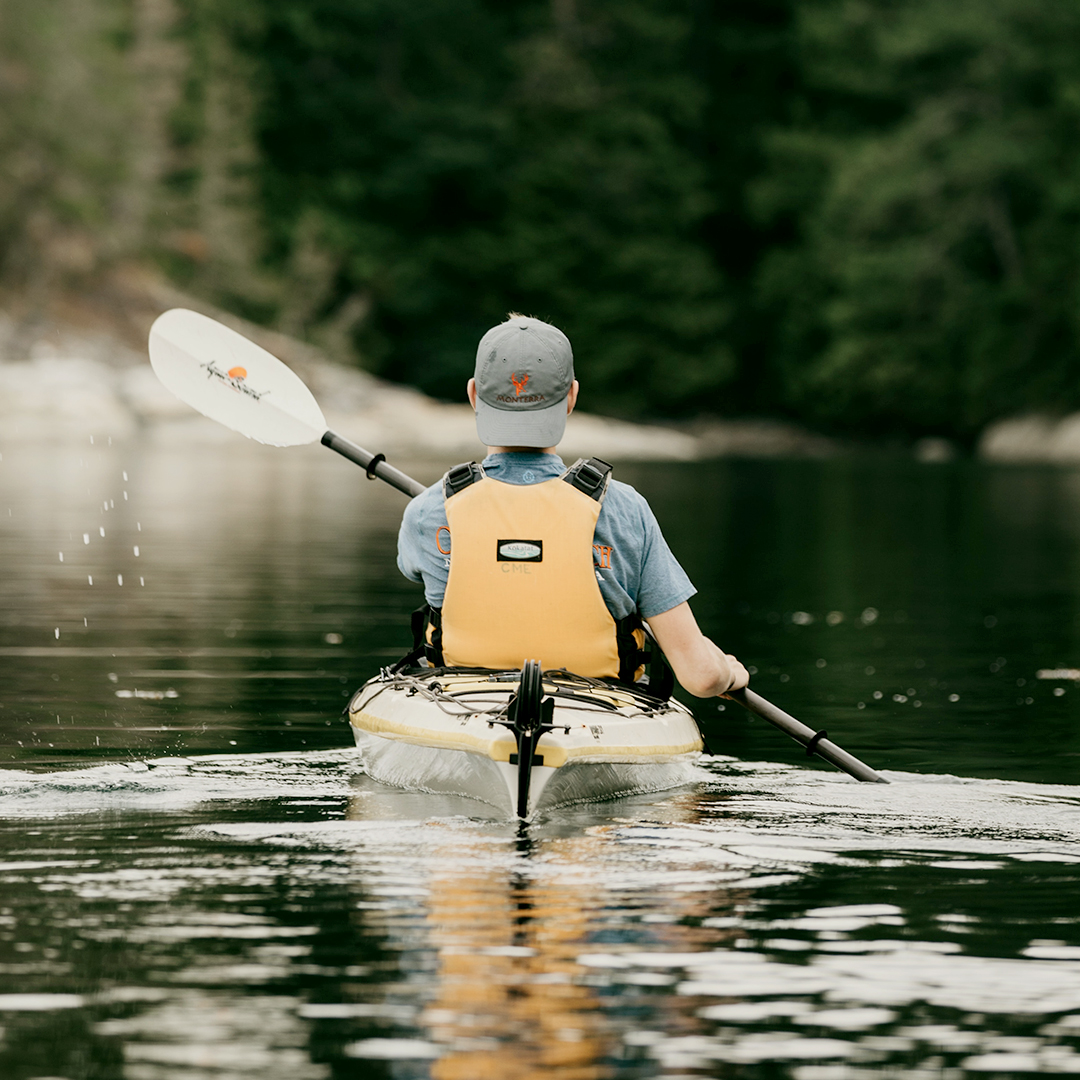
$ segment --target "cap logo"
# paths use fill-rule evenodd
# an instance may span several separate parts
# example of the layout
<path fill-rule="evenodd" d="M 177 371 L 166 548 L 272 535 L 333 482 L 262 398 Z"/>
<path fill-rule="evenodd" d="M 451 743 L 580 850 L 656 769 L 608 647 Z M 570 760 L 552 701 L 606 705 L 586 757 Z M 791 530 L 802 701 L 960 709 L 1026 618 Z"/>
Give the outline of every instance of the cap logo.
<path fill-rule="evenodd" d="M 515 373 L 511 373 L 510 378 L 515 388 L 515 396 L 519 398 L 530 379 L 530 375 L 519 376 Z"/>

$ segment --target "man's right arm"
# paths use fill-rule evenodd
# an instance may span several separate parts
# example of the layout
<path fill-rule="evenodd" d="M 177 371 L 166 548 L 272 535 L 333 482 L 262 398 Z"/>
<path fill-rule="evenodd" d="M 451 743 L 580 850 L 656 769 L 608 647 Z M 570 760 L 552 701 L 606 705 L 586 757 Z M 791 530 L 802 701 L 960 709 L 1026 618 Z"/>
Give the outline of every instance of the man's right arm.
<path fill-rule="evenodd" d="M 703 698 L 719 696 L 728 691 L 745 687 L 749 681 L 749 675 L 744 667 L 735 657 L 725 653 L 700 631 L 688 602 L 684 602 L 669 610 L 647 618 L 648 625 L 669 662 L 678 681 L 692 695 Z"/>
<path fill-rule="evenodd" d="M 421 529 L 419 496 L 411 501 L 406 507 L 399 530 L 398 539 L 397 564 L 401 573 L 410 580 L 418 582 L 422 581 L 421 564 Z"/>
<path fill-rule="evenodd" d="M 441 605 L 448 575 L 449 532 L 447 528 L 441 484 L 415 497 L 406 508 L 399 531 L 397 565 L 402 574 L 410 580 L 424 582 L 426 599 L 434 606 Z"/>

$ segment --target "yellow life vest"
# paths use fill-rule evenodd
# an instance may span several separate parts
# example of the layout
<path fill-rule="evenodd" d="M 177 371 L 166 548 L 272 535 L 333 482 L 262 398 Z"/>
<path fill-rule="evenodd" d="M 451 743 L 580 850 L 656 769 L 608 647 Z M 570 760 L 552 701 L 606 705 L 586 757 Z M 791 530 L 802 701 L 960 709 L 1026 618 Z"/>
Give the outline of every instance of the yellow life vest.
<path fill-rule="evenodd" d="M 620 674 L 619 630 L 600 592 L 593 560 L 593 537 L 611 467 L 595 460 L 577 463 L 560 477 L 530 485 L 514 485 L 487 478 L 479 465 L 462 466 L 448 473 L 444 484 L 446 511 L 451 540 L 450 569 L 440 621 L 442 662 L 451 667 L 520 668 L 527 659 L 537 659 L 544 669 L 561 668 L 589 677 L 618 678 Z"/>

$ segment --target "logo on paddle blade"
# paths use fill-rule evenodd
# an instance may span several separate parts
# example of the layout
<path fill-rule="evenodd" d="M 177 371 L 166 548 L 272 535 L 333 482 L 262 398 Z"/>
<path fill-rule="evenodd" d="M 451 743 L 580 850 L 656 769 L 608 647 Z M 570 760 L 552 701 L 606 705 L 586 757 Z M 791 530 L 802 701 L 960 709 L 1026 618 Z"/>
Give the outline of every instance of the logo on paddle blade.
<path fill-rule="evenodd" d="M 247 370 L 241 366 L 234 366 L 227 371 L 223 371 L 212 361 L 199 365 L 206 370 L 208 378 L 216 379 L 237 392 L 245 395 L 257 401 L 270 391 L 257 391 L 246 384 Z"/>

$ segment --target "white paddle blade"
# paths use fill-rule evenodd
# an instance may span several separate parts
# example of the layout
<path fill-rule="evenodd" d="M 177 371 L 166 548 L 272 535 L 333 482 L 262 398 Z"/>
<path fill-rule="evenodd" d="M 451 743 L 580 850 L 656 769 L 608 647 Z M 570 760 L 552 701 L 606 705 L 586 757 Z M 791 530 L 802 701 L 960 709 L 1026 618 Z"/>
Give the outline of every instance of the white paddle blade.
<path fill-rule="evenodd" d="M 328 428 L 318 404 L 304 383 L 281 361 L 240 334 L 213 319 L 190 310 L 173 309 L 162 314 L 151 327 L 149 342 L 150 363 L 162 383 L 180 399 L 205 415 L 254 440 L 276 446 L 304 444 L 318 440 Z"/>

